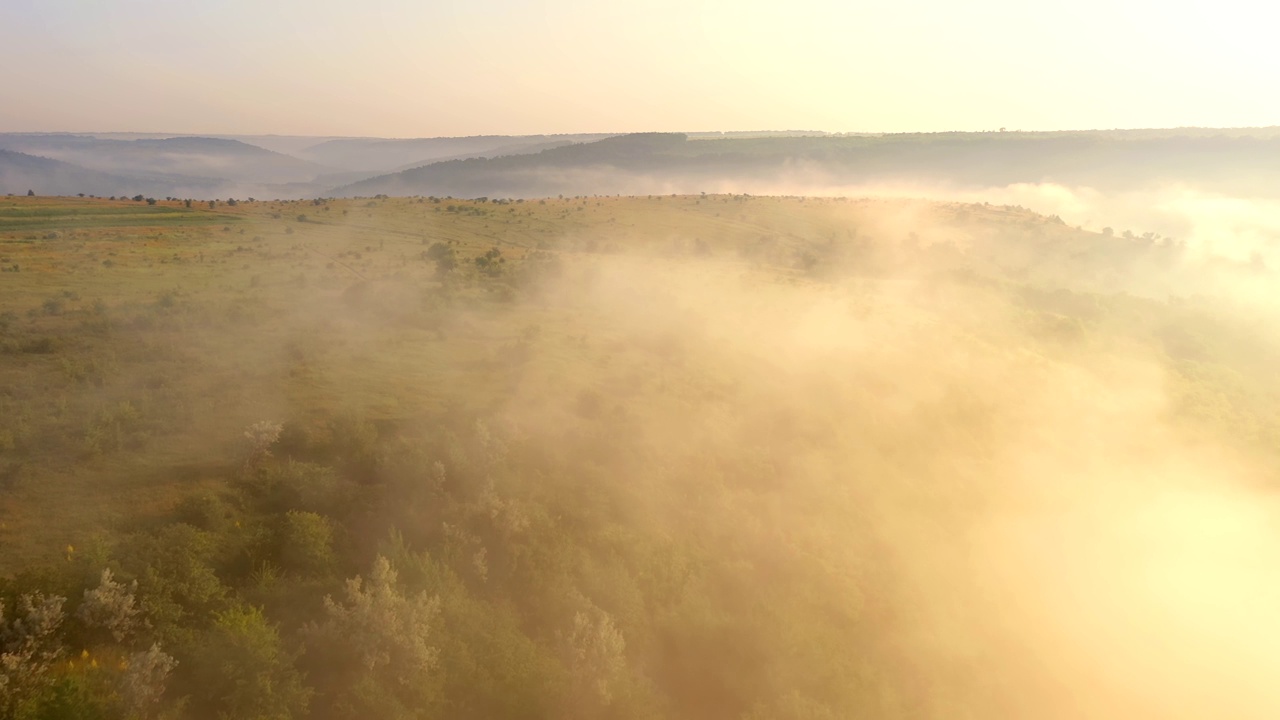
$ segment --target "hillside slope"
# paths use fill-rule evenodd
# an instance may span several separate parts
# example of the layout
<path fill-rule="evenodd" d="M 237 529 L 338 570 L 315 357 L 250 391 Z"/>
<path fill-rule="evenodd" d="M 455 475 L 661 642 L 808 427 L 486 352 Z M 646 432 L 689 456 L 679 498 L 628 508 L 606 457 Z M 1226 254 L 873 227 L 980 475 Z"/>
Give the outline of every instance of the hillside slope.
<path fill-rule="evenodd" d="M 140 178 L 94 170 L 66 162 L 0 149 L 0 193 L 11 194 L 25 194 L 29 189 L 39 195 L 65 195 L 88 194 L 125 196 L 140 193 L 147 194 L 161 184 Z"/>
<path fill-rule="evenodd" d="M 381 173 L 447 159 L 465 157 L 485 157 L 526 152 L 532 148 L 541 148 L 551 144 L 594 141 L 609 136 L 606 134 L 572 135 L 490 136 L 452 137 L 408 139 L 360 138 L 343 138 L 330 140 L 296 151 L 297 156 L 349 171 L 376 172 Z"/>
<path fill-rule="evenodd" d="M 681 134 L 647 134 L 622 136 L 520 156 L 443 162 L 345 185 L 332 191 L 336 196 L 423 195 L 530 197 L 555 195 L 696 192 L 809 193 L 880 184 L 979 188 L 1045 182 L 1090 186 L 1104 190 L 1128 190 L 1174 184 L 1230 194 L 1276 194 L 1280 179 L 1280 138 L 1261 130 L 1255 135 L 1158 132 L 954 133 L 907 135 L 691 139 Z"/>
<path fill-rule="evenodd" d="M 131 140 L 105 139 L 81 135 L 45 134 L 0 134 L 0 148 L 56 159 L 104 172 L 141 175 L 169 175 L 271 184 L 308 182 L 323 174 L 332 173 L 333 169 L 235 140 L 201 137 L 148 138 Z"/>

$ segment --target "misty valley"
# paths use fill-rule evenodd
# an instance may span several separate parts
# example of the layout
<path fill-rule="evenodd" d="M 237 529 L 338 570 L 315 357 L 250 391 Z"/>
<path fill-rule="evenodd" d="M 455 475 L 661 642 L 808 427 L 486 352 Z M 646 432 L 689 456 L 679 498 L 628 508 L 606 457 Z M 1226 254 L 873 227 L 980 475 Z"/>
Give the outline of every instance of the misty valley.
<path fill-rule="evenodd" d="M 842 720 L 849 718 L 1274 718 L 1280 558 L 1280 340 L 1272 198 L 1241 188 L 1274 172 L 1271 134 L 1134 133 L 919 136 L 547 136 L 378 141 L 0 135 L 0 329 L 0 719 L 319 718 Z"/>

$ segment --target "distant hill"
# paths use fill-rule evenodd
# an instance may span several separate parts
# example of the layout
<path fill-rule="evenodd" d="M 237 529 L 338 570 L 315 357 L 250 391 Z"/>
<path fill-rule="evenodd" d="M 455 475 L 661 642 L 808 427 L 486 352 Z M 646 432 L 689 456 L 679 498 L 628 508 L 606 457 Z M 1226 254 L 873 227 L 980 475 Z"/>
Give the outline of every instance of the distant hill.
<path fill-rule="evenodd" d="M 585 134 L 579 135 L 485 136 L 407 139 L 353 138 L 332 139 L 298 151 L 296 155 L 314 162 L 345 170 L 383 173 L 443 160 L 473 157 L 489 157 L 535 151 L 554 145 L 595 141 L 610 136 L 607 134 Z"/>
<path fill-rule="evenodd" d="M 393 195 L 511 196 L 524 197 L 564 194 L 614 194 L 716 191 L 801 194 L 825 189 L 883 183 L 984 187 L 1024 183 L 1053 182 L 1109 189 L 1123 189 L 1173 183 L 1238 194 L 1275 194 L 1280 187 L 1280 134 L 1269 128 L 1255 131 L 1110 131 L 1043 133 L 953 133 L 889 135 L 692 138 L 683 134 L 636 134 L 548 149 L 534 154 L 442 162 L 360 181 L 332 190 L 336 196 Z"/>
<path fill-rule="evenodd" d="M 129 140 L 99 138 L 85 135 L 39 134 L 0 134 L 0 148 L 68 162 L 99 171 L 126 174 L 165 174 L 267 184 L 310 182 L 320 175 L 334 173 L 333 169 L 232 139 L 199 137 L 148 138 Z"/>
<path fill-rule="evenodd" d="M 67 163 L 88 170 L 134 180 L 129 186 L 149 195 L 168 196 L 295 198 L 322 195 L 333 187 L 365 179 L 371 175 L 417 167 L 439 160 L 514 155 L 607 137 L 603 134 L 563 136 L 483 136 L 463 138 L 391 139 L 361 138 L 307 138 L 284 136 L 244 137 L 158 136 L 136 134 L 0 133 L 0 149 Z M 289 148 L 294 154 L 275 151 L 244 141 L 255 138 L 278 148 Z M 85 183 L 68 183 L 80 192 Z M 12 179 L 17 185 L 25 182 L 16 174 Z M 61 173 L 67 179 L 75 173 Z"/>
<path fill-rule="evenodd" d="M 534 143 L 530 144 L 516 143 L 488 149 L 478 153 L 467 153 L 436 159 L 429 162 L 414 161 L 392 169 L 392 173 L 416 168 L 436 162 L 444 162 L 452 160 L 461 160 L 477 158 L 489 158 L 540 153 L 538 152 L 579 143 L 567 140 L 560 140 L 541 143 Z M 370 173 L 362 173 L 358 180 L 368 179 Z"/>
<path fill-rule="evenodd" d="M 162 173 L 138 173 L 106 172 L 59 160 L 6 150 L 0 150 L 0 193 L 24 194 L 30 189 L 41 195 L 68 195 L 130 196 L 141 194 L 150 197 L 186 197 L 202 199 L 236 197 L 301 197 L 314 194 L 319 187 L 310 183 L 269 185 L 215 177 L 200 177 Z"/>
<path fill-rule="evenodd" d="M 897 190 L 949 188 L 978 190 L 1015 184 L 1051 182 L 1113 191 L 1173 184 L 1234 195 L 1280 196 L 1280 127 L 1224 129 L 1198 128 L 1048 132 L 833 134 L 811 131 L 780 131 L 502 136 L 402 139 L 277 136 L 170 136 L 139 134 L 0 133 L 0 149 L 27 156 L 6 158 L 6 192 L 121 194 L 206 198 L 247 197 L 290 199 L 329 196 L 413 195 L 515 197 L 597 194 L 652 194 L 714 192 L 765 194 L 854 194 L 882 186 Z M 31 156 L 65 164 L 36 163 Z"/>
<path fill-rule="evenodd" d="M 74 195 L 78 193 L 102 195 L 106 196 L 141 192 L 137 179 L 92 170 L 56 160 L 0 149 L 0 193 L 11 194 L 25 194 L 30 190 L 39 195 Z"/>

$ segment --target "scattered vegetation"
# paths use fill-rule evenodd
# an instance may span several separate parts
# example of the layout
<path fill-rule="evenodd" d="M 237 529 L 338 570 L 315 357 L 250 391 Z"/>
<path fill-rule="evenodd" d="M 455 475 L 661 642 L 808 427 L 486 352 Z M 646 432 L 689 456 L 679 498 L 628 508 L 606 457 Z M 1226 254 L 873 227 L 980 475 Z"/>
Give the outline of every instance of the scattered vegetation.
<path fill-rule="evenodd" d="M 1115 701 L 1111 664 L 1078 642 L 1077 618 L 1109 629 L 1107 647 L 1140 648 L 1154 636 L 1195 650 L 1203 640 L 1162 616 L 1110 623 L 1134 576 L 1187 547 L 1188 522 L 1160 522 L 1170 488 L 1253 487 L 1280 468 L 1280 384 L 1271 309 L 1250 296 L 1273 279 L 1245 262 L 1200 259 L 1178 243 L 1079 230 L 1019 208 L 964 204 L 705 195 L 643 198 L 552 198 L 528 203 L 447 198 L 214 203 L 17 197 L 0 210 L 0 259 L 23 268 L 0 283 L 0 718 L 501 718 L 779 720 L 846 718 L 1034 717 L 1047 706 L 1084 718 Z M 1183 611 L 1176 579 L 1150 578 L 1171 616 Z M 1144 654 L 1124 672 L 1185 679 Z M 1215 587 L 1258 587 L 1227 564 Z M 305 206 L 340 209 L 291 233 Z M 28 241 L 35 218 L 62 235 Z M 1263 625 L 1270 610 L 1237 614 Z"/>

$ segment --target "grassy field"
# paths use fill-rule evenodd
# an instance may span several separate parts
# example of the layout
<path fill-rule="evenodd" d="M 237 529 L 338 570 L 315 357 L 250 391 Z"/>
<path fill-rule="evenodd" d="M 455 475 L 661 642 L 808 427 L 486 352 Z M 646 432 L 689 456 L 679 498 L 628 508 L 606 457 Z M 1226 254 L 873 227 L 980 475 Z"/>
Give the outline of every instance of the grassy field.
<path fill-rule="evenodd" d="M 960 646 L 989 668 L 1031 676 L 1006 629 L 955 620 L 988 610 L 979 588 L 941 609 L 931 588 L 967 582 L 978 517 L 1094 503 L 1096 489 L 1200 469 L 1230 484 L 1265 485 L 1279 467 L 1278 350 L 1269 309 L 1199 292 L 1229 277 L 1237 289 L 1268 281 L 1245 268 L 1192 266 L 1176 242 L 1105 237 L 1020 208 L 916 201 L 727 196 L 648 196 L 502 201 L 406 198 L 195 205 L 69 198 L 3 198 L 0 211 L 0 577 L 102 553 L 146 567 L 145 533 L 167 533 L 204 498 L 219 498 L 236 524 L 215 530 L 227 559 L 211 564 L 238 601 L 264 606 L 289 638 L 346 576 L 364 570 L 389 527 L 422 557 L 398 566 L 426 588 L 467 587 L 445 611 L 464 640 L 440 640 L 454 679 L 443 692 L 460 717 L 520 717 L 556 706 L 567 717 L 840 717 L 857 710 L 885 717 L 944 717 L 951 706 L 1035 708 L 1046 696 L 948 676 L 943 659 Z M 536 702 L 519 712 L 485 704 L 516 695 L 508 686 L 564 641 L 565 598 L 586 598 L 627 636 L 627 681 L 605 702 L 547 670 Z M 284 510 L 253 483 L 295 472 L 294 460 L 330 464 L 357 500 L 330 507 L 340 564 L 302 573 L 272 549 Z M 244 429 L 263 420 L 286 425 L 271 465 L 246 470 Z M 524 637 L 490 659 L 525 668 L 503 680 L 472 674 L 491 625 Z M 212 626 L 156 623 L 158 636 L 179 651 Z M 938 694 L 912 700 L 913 662 L 929 663 Z M 263 589 L 273 563 L 296 573 L 275 596 Z M 864 649 L 869 668 L 844 653 L 848 643 Z M 303 486 L 294 505 L 320 513 Z M 193 716 L 232 711 L 214 701 Z M 947 554 L 960 536 L 967 560 Z M 180 686 L 205 684 L 197 669 Z"/>
<path fill-rule="evenodd" d="M 0 203 L 0 232 L 55 230 L 78 228 L 132 227 L 163 228 L 234 222 L 237 218 L 223 213 L 203 212 L 175 203 L 149 205 L 139 202 L 93 198 L 21 198 L 4 198 Z M 35 235 L 25 239 L 36 239 Z"/>

